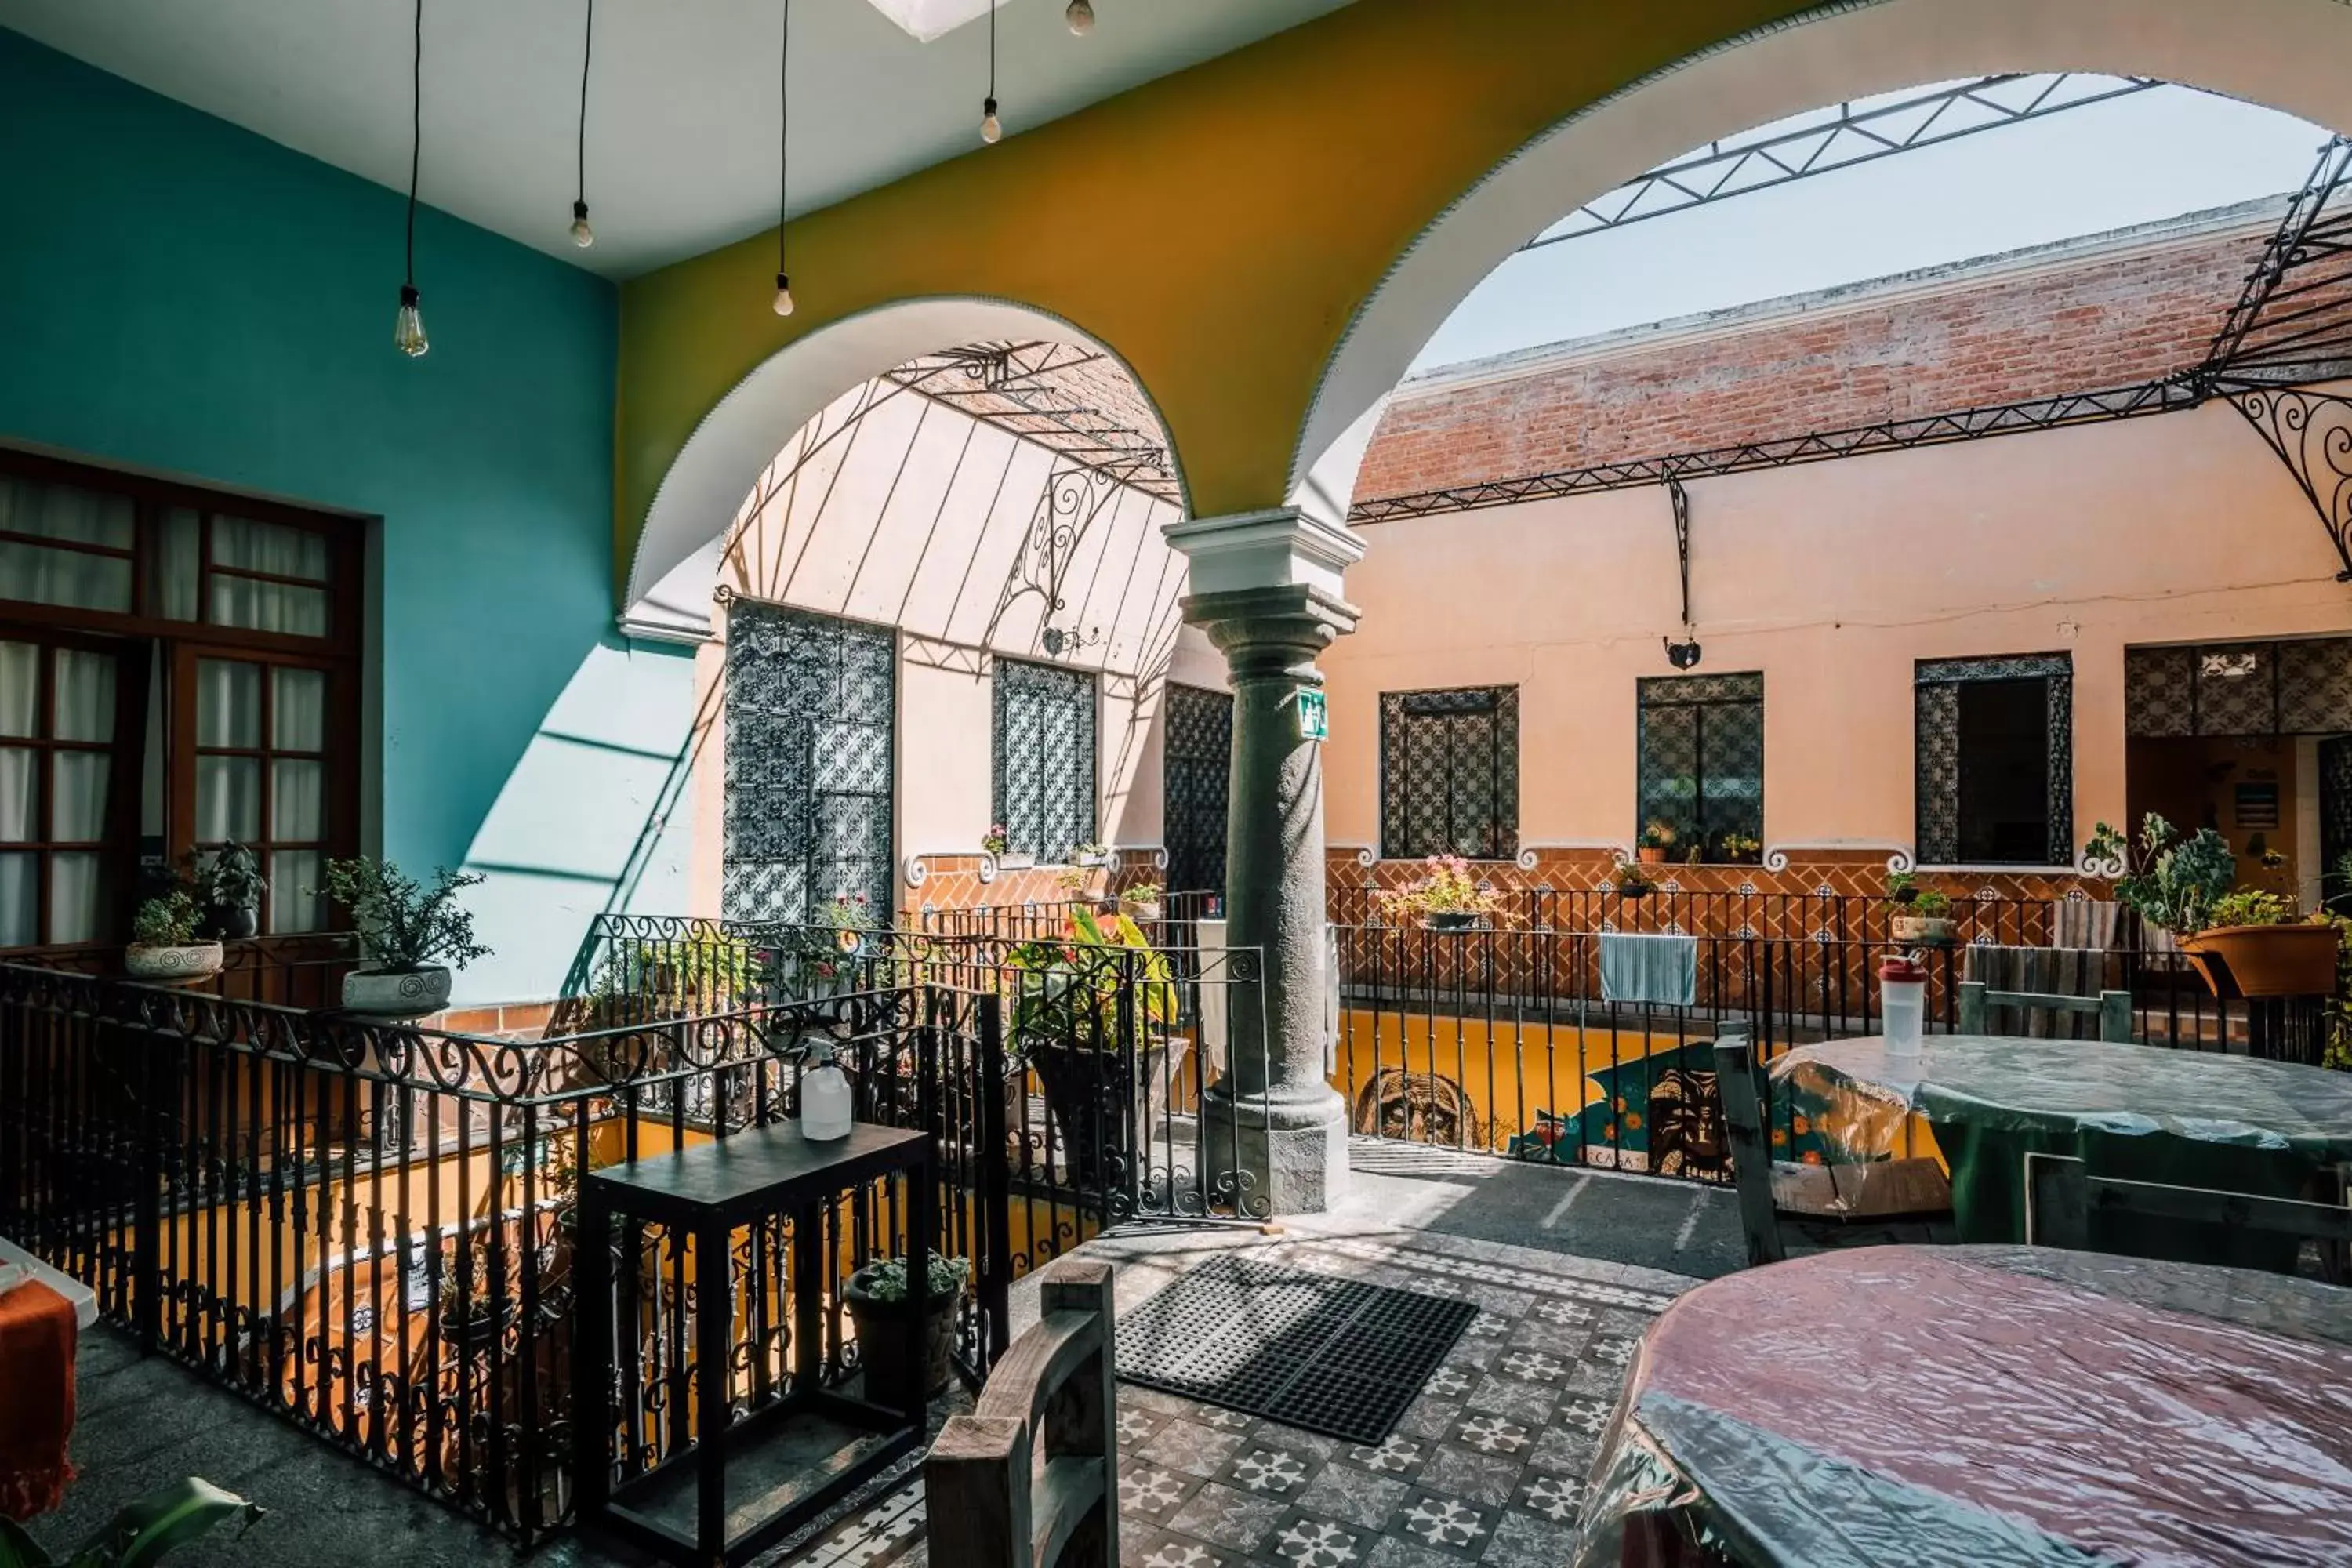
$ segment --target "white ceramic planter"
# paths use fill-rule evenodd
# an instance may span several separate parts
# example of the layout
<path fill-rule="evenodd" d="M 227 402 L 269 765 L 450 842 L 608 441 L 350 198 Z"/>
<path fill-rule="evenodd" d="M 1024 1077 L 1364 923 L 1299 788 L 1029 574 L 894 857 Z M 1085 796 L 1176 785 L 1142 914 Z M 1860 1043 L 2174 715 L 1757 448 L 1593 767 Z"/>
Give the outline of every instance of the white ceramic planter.
<path fill-rule="evenodd" d="M 224 962 L 224 949 L 220 941 L 173 946 L 131 945 L 125 950 L 125 970 L 131 978 L 145 981 L 176 982 L 207 978 L 220 972 Z"/>
<path fill-rule="evenodd" d="M 442 1010 L 449 1003 L 453 981 L 452 973 L 446 966 L 432 965 L 412 970 L 392 971 L 355 971 L 346 975 L 342 983 L 342 1005 L 345 1012 L 366 1016 L 411 1019 Z"/>
<path fill-rule="evenodd" d="M 1954 921 L 1947 917 L 1895 916 L 1890 918 L 1890 934 L 1894 941 L 1939 943 L 1951 942 L 1954 934 Z"/>
<path fill-rule="evenodd" d="M 1028 853 L 1007 851 L 996 854 L 995 858 L 1001 869 L 1013 870 L 1032 868 L 1035 863 L 1034 856 Z"/>

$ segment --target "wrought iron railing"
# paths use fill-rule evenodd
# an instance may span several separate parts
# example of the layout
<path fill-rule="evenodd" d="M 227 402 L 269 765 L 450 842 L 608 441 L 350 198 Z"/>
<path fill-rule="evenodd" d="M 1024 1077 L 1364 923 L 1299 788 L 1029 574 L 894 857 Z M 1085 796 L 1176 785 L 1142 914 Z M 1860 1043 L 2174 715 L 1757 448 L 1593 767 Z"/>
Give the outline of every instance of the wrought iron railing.
<path fill-rule="evenodd" d="M 1004 1348 L 1006 1290 L 1019 1260 L 1010 1228 L 1001 1001 L 916 985 L 614 1024 L 530 1043 L 495 1040 L 0 964 L 0 1232 L 95 1288 L 104 1316 L 158 1351 L 426 1492 L 529 1542 L 570 1516 L 573 1196 L 579 1169 L 727 1137 L 794 1113 L 801 1047 L 821 1036 L 841 1055 L 867 1120 L 929 1128 L 940 1151 L 943 1248 L 972 1263 L 975 1286 L 958 1323 L 959 1359 L 976 1378 Z M 904 1240 L 877 1192 L 823 1215 L 834 1329 L 821 1347 L 791 1347 L 757 1303 L 779 1299 L 793 1250 L 743 1237 L 730 1360 L 736 1397 L 757 1402 L 788 1375 L 843 1379 L 856 1371 L 856 1343 L 838 1331 L 839 1278 Z M 682 1445 L 692 1300 L 673 1243 L 644 1234 L 614 1237 L 616 1279 L 636 1282 L 642 1339 L 616 1349 L 624 1390 L 614 1444 L 622 1466 L 658 1465 Z"/>

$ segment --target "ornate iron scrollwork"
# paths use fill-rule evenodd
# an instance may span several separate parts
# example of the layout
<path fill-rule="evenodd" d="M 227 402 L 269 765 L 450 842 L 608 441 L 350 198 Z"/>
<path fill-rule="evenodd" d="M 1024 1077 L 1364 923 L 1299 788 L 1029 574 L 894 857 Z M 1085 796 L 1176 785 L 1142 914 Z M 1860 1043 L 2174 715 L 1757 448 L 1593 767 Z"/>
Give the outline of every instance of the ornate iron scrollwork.
<path fill-rule="evenodd" d="M 2292 474 L 2314 507 L 2340 560 L 2337 582 L 2352 582 L 2352 398 L 2295 387 L 2247 389 L 2230 394 L 2229 400 L 2267 442 Z"/>

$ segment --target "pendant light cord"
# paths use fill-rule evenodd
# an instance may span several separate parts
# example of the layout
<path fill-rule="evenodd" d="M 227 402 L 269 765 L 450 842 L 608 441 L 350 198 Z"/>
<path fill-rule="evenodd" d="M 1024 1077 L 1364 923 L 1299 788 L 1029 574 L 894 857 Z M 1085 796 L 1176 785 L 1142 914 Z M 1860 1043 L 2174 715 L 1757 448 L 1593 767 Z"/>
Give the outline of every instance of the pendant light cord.
<path fill-rule="evenodd" d="M 780 275 L 787 273 L 785 229 L 788 213 L 789 173 L 789 65 L 791 0 L 782 0 L 782 46 L 780 57 L 779 99 L 780 102 L 780 169 L 778 240 L 778 270 Z"/>
<path fill-rule="evenodd" d="M 989 0 L 989 88 L 987 96 L 992 102 L 996 97 L 996 15 L 999 0 Z"/>
<path fill-rule="evenodd" d="M 587 0 L 580 103 L 580 111 L 577 143 L 577 203 L 585 205 L 585 130 L 589 94 L 591 64 L 593 59 L 593 15 L 594 0 Z"/>
<path fill-rule="evenodd" d="M 405 253 L 405 284 L 414 289 L 414 247 L 419 173 L 421 161 L 421 69 L 423 0 L 415 0 L 414 14 L 412 93 L 412 167 L 406 215 Z"/>

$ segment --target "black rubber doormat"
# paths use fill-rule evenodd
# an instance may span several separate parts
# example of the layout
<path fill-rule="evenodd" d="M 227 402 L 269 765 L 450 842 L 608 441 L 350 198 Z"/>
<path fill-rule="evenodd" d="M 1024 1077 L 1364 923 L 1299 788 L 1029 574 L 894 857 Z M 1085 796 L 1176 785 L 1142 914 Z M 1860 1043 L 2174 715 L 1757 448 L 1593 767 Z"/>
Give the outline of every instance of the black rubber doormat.
<path fill-rule="evenodd" d="M 1476 1304 L 1289 1269 L 1234 1256 L 1213 1260 L 1186 1273 L 1118 1321 L 1118 1375 L 1126 1381 L 1360 1444 L 1380 1445 L 1478 1312 Z"/>

